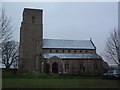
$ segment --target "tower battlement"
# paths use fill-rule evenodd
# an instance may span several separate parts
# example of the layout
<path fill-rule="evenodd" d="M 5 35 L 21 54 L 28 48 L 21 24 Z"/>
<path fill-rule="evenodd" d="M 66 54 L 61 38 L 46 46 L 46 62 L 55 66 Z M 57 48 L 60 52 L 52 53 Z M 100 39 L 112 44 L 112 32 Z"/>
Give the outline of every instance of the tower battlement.
<path fill-rule="evenodd" d="M 36 9 L 25 8 L 23 12 L 23 22 L 26 23 L 31 23 L 38 24 L 42 24 L 43 20 L 42 19 L 43 15 L 42 17 L 43 11 L 44 10 Z"/>

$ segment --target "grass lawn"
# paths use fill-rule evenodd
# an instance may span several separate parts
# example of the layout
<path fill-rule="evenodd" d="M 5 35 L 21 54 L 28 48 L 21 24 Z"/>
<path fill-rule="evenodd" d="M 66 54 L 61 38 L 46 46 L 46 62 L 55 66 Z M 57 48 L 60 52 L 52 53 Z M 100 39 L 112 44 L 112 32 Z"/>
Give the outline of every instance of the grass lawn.
<path fill-rule="evenodd" d="M 3 88 L 118 88 L 118 80 L 109 80 L 97 78 L 90 78 L 92 79 L 88 78 L 86 79 L 84 78 L 80 78 L 76 79 L 78 78 L 72 79 L 50 79 L 34 78 L 3 78 L 2 82 Z"/>

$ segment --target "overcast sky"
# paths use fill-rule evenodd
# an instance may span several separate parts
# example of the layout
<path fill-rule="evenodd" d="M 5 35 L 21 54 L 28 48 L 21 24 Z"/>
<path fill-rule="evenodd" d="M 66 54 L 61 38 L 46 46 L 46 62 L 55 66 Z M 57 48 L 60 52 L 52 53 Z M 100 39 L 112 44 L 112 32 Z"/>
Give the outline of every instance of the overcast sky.
<path fill-rule="evenodd" d="M 74 2 L 76 3 L 70 2 L 60 2 L 56 3 L 52 2 L 48 2 L 42 3 L 43 2 L 29 3 L 24 3 L 26 2 L 20 3 L 20 2 L 15 3 L 11 2 L 10 3 L 6 2 L 8 3 L 2 3 L 3 7 L 6 8 L 7 15 L 10 17 L 12 17 L 14 26 L 15 26 L 14 37 L 16 41 L 19 41 L 20 33 L 20 25 L 21 25 L 23 9 L 26 8 L 43 9 L 43 34 L 44 38 L 49 39 L 60 39 L 79 40 L 88 40 L 91 38 L 97 48 L 97 53 L 101 55 L 103 55 L 105 43 L 110 33 L 111 32 L 112 32 L 114 28 L 118 28 L 118 3 L 116 2 Z"/>

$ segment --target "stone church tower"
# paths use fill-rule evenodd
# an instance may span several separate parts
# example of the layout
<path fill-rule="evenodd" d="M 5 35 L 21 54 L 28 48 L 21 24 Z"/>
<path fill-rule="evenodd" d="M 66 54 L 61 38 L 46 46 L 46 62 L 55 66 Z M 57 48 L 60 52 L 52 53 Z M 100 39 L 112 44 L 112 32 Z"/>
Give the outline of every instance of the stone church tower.
<path fill-rule="evenodd" d="M 20 52 L 19 59 L 19 72 L 22 73 L 39 73 L 41 72 L 42 56 L 42 46 L 43 34 L 43 30 L 42 15 L 43 11 L 42 10 L 32 9 L 25 8 L 23 14 L 23 20 L 21 24 L 20 33 L 20 50 L 19 54 Z"/>

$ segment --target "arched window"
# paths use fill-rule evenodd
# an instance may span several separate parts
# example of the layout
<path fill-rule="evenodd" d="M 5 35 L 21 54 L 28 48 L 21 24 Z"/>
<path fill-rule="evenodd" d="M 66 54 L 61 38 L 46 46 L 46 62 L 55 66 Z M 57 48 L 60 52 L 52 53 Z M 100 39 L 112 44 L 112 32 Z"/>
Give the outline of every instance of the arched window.
<path fill-rule="evenodd" d="M 65 64 L 65 69 L 68 70 L 69 68 L 69 64 L 67 64 L 69 63 Z"/>
<path fill-rule="evenodd" d="M 80 70 L 84 69 L 83 68 L 83 64 L 80 64 Z"/>
<path fill-rule="evenodd" d="M 35 16 L 32 16 L 32 23 L 35 23 Z"/>
<path fill-rule="evenodd" d="M 85 71 L 85 66 L 82 64 L 80 64 L 80 70 Z"/>

